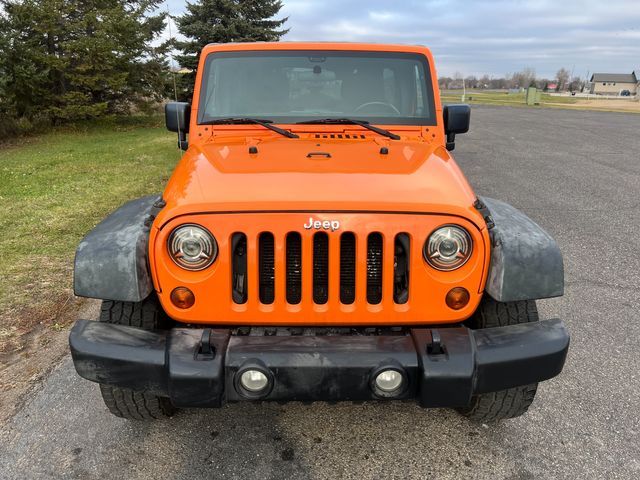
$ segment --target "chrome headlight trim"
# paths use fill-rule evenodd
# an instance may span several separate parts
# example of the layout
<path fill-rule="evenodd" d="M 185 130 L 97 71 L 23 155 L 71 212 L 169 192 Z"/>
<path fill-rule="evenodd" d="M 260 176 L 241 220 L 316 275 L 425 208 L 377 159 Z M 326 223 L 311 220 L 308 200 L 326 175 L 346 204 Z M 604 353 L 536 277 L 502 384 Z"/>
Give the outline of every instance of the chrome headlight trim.
<path fill-rule="evenodd" d="M 466 229 L 459 225 L 451 224 L 441 225 L 428 236 L 423 248 L 423 257 L 428 264 L 435 269 L 441 271 L 452 271 L 461 268 L 469 259 L 473 251 L 473 243 L 472 238 Z"/>
<path fill-rule="evenodd" d="M 208 268 L 216 259 L 218 255 L 218 246 L 214 236 L 205 228 L 196 224 L 184 224 L 175 228 L 169 236 L 167 246 L 169 255 L 175 264 L 186 270 L 193 271 L 199 271 Z"/>

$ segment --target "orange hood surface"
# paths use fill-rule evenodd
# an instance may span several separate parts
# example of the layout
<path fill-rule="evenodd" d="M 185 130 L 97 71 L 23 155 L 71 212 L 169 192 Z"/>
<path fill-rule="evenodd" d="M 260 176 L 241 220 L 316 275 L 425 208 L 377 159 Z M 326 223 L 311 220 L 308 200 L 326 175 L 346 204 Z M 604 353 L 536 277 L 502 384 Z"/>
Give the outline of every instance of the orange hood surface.
<path fill-rule="evenodd" d="M 261 131 L 258 127 L 245 127 L 243 131 L 226 130 L 190 147 L 176 168 L 163 195 L 167 205 L 161 212 L 156 223 L 160 227 L 172 218 L 191 213 L 278 211 L 351 211 L 419 213 L 440 213 L 464 217 L 474 222 L 481 230 L 485 223 L 473 206 L 476 196 L 450 154 L 439 142 L 425 140 L 418 131 L 400 132 L 402 140 L 391 140 L 362 130 L 348 129 L 339 132 L 299 133 L 300 138 L 292 139 Z"/>

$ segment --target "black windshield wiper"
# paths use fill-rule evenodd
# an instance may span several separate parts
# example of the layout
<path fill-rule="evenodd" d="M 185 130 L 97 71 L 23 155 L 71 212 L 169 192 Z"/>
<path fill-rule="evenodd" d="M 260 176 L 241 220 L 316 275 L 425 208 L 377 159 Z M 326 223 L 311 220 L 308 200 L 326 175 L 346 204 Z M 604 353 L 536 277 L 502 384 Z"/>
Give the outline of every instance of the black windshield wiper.
<path fill-rule="evenodd" d="M 375 132 L 379 134 L 390 138 L 398 141 L 401 137 L 387 130 L 371 125 L 368 121 L 352 119 L 348 118 L 327 118 L 325 119 L 321 119 L 298 122 L 296 123 L 301 124 L 350 124 L 357 125 Z"/>
<path fill-rule="evenodd" d="M 228 124 L 226 125 L 239 124 L 257 124 L 282 135 L 289 138 L 299 138 L 298 135 L 287 130 L 278 127 L 272 124 L 272 120 L 247 117 L 227 117 L 207 121 L 200 123 L 203 125 L 221 125 Z"/>

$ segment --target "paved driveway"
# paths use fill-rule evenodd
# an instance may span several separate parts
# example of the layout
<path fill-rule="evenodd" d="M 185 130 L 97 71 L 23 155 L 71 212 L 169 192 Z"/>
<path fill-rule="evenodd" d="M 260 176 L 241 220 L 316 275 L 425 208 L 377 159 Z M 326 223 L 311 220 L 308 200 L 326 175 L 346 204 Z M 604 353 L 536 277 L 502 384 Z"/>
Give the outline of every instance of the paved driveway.
<path fill-rule="evenodd" d="M 485 107 L 473 109 L 472 132 L 459 138 L 456 156 L 478 193 L 505 200 L 520 208 L 555 236 L 565 254 L 566 294 L 564 298 L 540 302 L 541 316 L 564 318 L 572 334 L 572 346 L 563 375 L 540 386 L 536 402 L 526 416 L 496 425 L 475 425 L 449 411 L 425 411 L 412 404 L 266 405 L 241 404 L 210 411 L 185 411 L 172 419 L 151 424 L 131 423 L 110 416 L 102 405 L 96 386 L 77 377 L 68 358 L 62 362 L 21 411 L 2 429 L 0 449 L 0 477 L 9 479 L 38 478 L 126 479 L 145 478 L 235 478 L 239 479 L 290 478 L 468 478 L 507 479 L 552 478 L 640 478 L 640 300 L 640 115 Z"/>

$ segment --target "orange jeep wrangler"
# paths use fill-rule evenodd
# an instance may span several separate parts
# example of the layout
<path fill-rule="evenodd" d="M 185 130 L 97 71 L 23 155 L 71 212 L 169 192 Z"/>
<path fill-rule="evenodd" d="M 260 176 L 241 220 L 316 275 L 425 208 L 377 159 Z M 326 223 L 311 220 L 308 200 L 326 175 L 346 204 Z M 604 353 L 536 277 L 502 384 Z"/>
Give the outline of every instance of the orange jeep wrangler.
<path fill-rule="evenodd" d="M 483 422 L 519 416 L 532 404 L 538 383 L 561 373 L 570 339 L 560 319 L 539 320 L 535 300 L 563 295 L 563 260 L 554 239 L 525 215 L 502 201 L 476 196 L 450 153 L 457 135 L 469 131 L 470 109 L 467 105 L 441 105 L 433 59 L 429 49 L 420 46 L 326 43 L 247 43 L 210 45 L 202 49 L 192 103 L 166 104 L 166 128 L 177 133 L 183 155 L 162 195 L 133 200 L 111 214 L 82 240 L 75 256 L 74 293 L 103 300 L 99 322 L 79 320 L 70 332 L 70 347 L 78 374 L 99 384 L 105 404 L 117 417 L 148 419 L 171 415 L 177 407 L 218 407 L 236 401 L 347 401 L 414 399 L 423 407 L 452 407 L 470 418 Z"/>

